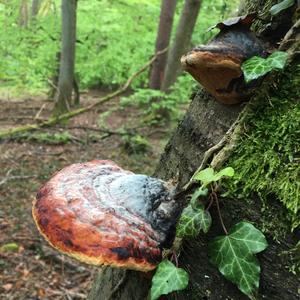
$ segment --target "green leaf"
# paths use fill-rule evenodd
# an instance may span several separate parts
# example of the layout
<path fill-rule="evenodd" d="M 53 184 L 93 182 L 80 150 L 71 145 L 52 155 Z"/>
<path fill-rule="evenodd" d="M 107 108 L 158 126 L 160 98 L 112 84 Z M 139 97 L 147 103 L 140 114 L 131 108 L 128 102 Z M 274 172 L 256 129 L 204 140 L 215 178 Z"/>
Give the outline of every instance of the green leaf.
<path fill-rule="evenodd" d="M 234 174 L 234 169 L 230 167 L 226 167 L 228 168 L 223 169 L 217 173 L 216 174 L 212 168 L 207 168 L 197 173 L 193 178 L 194 180 L 198 180 L 202 182 L 204 186 L 205 186 L 211 183 L 211 182 L 215 182 L 219 180 L 223 177 L 225 176 L 232 177 Z"/>
<path fill-rule="evenodd" d="M 263 234 L 251 224 L 246 222 L 240 222 L 233 227 L 226 236 L 221 236 L 214 239 L 209 245 L 209 251 L 212 263 L 218 266 L 220 272 L 229 280 L 236 284 L 240 290 L 251 298 L 252 298 L 259 286 L 260 267 L 259 263 L 254 254 L 261 252 L 267 247 L 267 242 Z"/>
<path fill-rule="evenodd" d="M 4 245 L 0 247 L 0 250 L 3 252 L 17 252 L 19 249 L 19 245 L 18 245 L 15 243 L 7 243 L 9 244 L 4 244 Z"/>
<path fill-rule="evenodd" d="M 234 169 L 231 167 L 227 167 L 223 169 L 217 173 L 216 173 L 214 177 L 215 177 L 215 181 L 217 181 L 221 179 L 223 177 L 233 177 L 234 175 Z"/>
<path fill-rule="evenodd" d="M 292 6 L 293 4 L 294 6 L 295 0 L 285 0 L 281 2 L 275 5 L 274 5 L 270 8 L 270 12 L 272 16 L 276 15 L 281 12 L 281 11 L 286 9 Z"/>
<path fill-rule="evenodd" d="M 204 233 L 207 233 L 211 225 L 212 221 L 211 216 L 209 212 L 205 210 L 203 205 L 199 204 L 199 208 L 195 209 L 189 204 L 183 211 L 178 223 L 176 235 L 179 237 L 195 237 L 199 234 L 202 229 Z"/>
<path fill-rule="evenodd" d="M 288 56 L 287 52 L 277 51 L 273 53 L 269 56 L 269 57 L 265 59 L 261 57 L 255 56 L 247 60 L 243 63 L 241 68 L 242 68 L 244 74 L 245 80 L 247 83 L 262 76 L 275 69 L 283 69 L 287 60 Z"/>
<path fill-rule="evenodd" d="M 181 290 L 185 289 L 187 287 L 189 279 L 188 274 L 186 271 L 180 268 L 176 268 L 171 262 L 167 260 L 163 260 L 158 266 L 155 274 L 152 279 L 151 294 L 151 300 L 156 300 L 162 295 L 168 294 L 174 291 Z"/>
<path fill-rule="evenodd" d="M 202 170 L 196 174 L 195 175 L 193 178 L 195 180 L 201 181 L 202 182 L 204 186 L 209 184 L 210 183 L 214 181 L 214 170 L 211 168 L 207 168 L 203 170 Z"/>
<path fill-rule="evenodd" d="M 201 197 L 206 197 L 208 194 L 208 190 L 209 189 L 200 187 L 200 188 L 195 191 L 192 196 L 190 202 L 190 204 L 194 210 L 195 209 L 201 208 L 201 204 L 198 199 Z"/>
<path fill-rule="evenodd" d="M 288 53 L 281 51 L 277 51 L 273 53 L 267 58 L 267 61 L 273 69 L 283 69 L 286 63 L 288 57 Z"/>

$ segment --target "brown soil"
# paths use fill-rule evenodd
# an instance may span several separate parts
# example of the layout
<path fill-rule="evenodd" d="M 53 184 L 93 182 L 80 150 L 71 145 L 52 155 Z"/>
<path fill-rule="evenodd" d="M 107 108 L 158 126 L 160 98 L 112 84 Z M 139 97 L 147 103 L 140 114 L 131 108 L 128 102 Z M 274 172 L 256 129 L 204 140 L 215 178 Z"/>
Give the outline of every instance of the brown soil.
<path fill-rule="evenodd" d="M 31 215 L 31 204 L 39 187 L 57 170 L 67 165 L 77 162 L 88 161 L 96 158 L 113 160 L 123 167 L 134 171 L 148 174 L 152 173 L 171 130 L 164 127 L 151 127 L 141 123 L 141 114 L 138 110 L 131 108 L 122 108 L 118 105 L 119 99 L 114 99 L 105 105 L 71 120 L 67 125 L 50 128 L 15 139 L 0 141 L 0 299 L 52 299 L 85 299 L 90 287 L 93 275 L 99 268 L 88 266 L 66 257 L 51 249 L 39 234 L 35 227 Z M 53 103 L 42 99 L 27 99 L 22 101 L 0 100 L 0 127 L 3 129 L 34 122 L 49 117 Z M 83 105 L 87 105 L 102 96 L 98 91 L 82 95 Z M 131 142 L 140 134 L 148 142 L 148 146 L 141 142 Z M 121 130 L 131 134 L 128 135 L 118 134 Z M 67 138 L 62 133 L 68 132 Z"/>

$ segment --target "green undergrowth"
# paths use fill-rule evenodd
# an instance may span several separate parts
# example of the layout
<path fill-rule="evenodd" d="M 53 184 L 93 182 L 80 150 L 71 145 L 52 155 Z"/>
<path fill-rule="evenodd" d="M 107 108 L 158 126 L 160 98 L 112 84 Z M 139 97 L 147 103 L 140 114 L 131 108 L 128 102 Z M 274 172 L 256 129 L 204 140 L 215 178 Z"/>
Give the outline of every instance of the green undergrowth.
<path fill-rule="evenodd" d="M 279 225 L 275 218 L 288 220 L 288 228 L 293 230 L 300 225 L 300 104 L 299 99 L 300 94 L 299 87 L 300 83 L 299 72 L 299 64 L 291 70 L 288 70 L 277 78 L 276 82 L 268 90 L 260 89 L 262 90 L 253 104 L 253 110 L 245 122 L 246 130 L 239 145 L 230 159 L 228 165 L 232 166 L 236 171 L 234 180 L 228 183 L 229 196 L 247 200 L 254 192 L 263 200 L 263 214 L 264 218 L 273 224 L 263 225 L 267 231 L 268 229 L 276 238 L 276 232 Z M 283 218 L 281 209 L 276 213 L 272 207 L 277 198 L 287 210 Z M 275 215 L 270 216 L 269 211 L 273 211 Z"/>
<path fill-rule="evenodd" d="M 81 90 L 97 86 L 104 86 L 113 89 L 125 83 L 129 77 L 148 61 L 154 53 L 155 44 L 161 4 L 161 0 L 129 0 L 123 1 L 96 0 L 78 1 L 77 19 L 76 66 L 75 71 Z M 60 46 L 61 19 L 60 14 L 61 0 L 44 0 L 40 10 L 35 19 L 30 17 L 30 7 L 31 1 L 26 1 L 29 15 L 27 26 L 20 27 L 20 0 L 15 0 L 9 1 L 0 1 L 0 24 L 2 29 L 0 33 L 0 85 L 6 89 L 12 89 L 11 94 L 15 90 L 21 94 L 26 90 L 32 94 L 45 93 L 52 87 L 51 82 L 57 74 L 58 65 L 57 56 Z M 232 13 L 238 4 L 238 0 L 218 0 L 214 1 L 204 0 L 201 9 L 192 39 L 193 45 L 206 42 L 214 33 L 205 30 Z M 133 82 L 134 89 L 148 86 L 148 75 L 146 71 Z M 184 0 L 179 0 L 176 10 L 172 37 L 174 37 Z"/>

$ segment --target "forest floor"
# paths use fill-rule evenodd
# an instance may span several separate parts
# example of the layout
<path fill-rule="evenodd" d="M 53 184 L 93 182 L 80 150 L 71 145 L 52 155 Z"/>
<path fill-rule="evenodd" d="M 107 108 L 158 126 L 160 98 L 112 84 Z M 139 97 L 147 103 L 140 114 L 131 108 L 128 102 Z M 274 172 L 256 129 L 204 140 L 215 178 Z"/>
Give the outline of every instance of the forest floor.
<path fill-rule="evenodd" d="M 18 300 L 41 299 L 85 299 L 90 288 L 93 276 L 100 268 L 88 266 L 61 255 L 50 247 L 39 234 L 33 222 L 31 215 L 31 204 L 39 187 L 56 171 L 69 164 L 97 159 L 111 159 L 126 169 L 152 175 L 160 155 L 172 131 L 172 126 L 150 126 L 142 122 L 141 112 L 133 108 L 120 108 L 118 97 L 92 111 L 72 119 L 68 124 L 57 126 L 21 136 L 15 139 L 0 142 L 0 299 L 14 299 Z M 41 98 L 34 97 L 20 100 L 0 100 L 0 128 L 4 129 L 35 122 L 48 117 L 53 107 L 53 103 Z M 87 105 L 97 100 L 104 93 L 96 92 L 90 92 L 81 96 L 83 106 Z"/>

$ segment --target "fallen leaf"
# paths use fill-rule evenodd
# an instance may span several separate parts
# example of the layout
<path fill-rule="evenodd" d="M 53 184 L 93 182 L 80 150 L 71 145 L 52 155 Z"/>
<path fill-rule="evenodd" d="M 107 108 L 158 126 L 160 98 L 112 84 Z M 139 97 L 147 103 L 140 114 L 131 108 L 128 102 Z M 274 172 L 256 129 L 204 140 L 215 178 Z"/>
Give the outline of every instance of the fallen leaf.
<path fill-rule="evenodd" d="M 12 289 L 13 285 L 14 284 L 9 283 L 2 286 L 2 288 L 6 291 L 8 291 Z"/>

